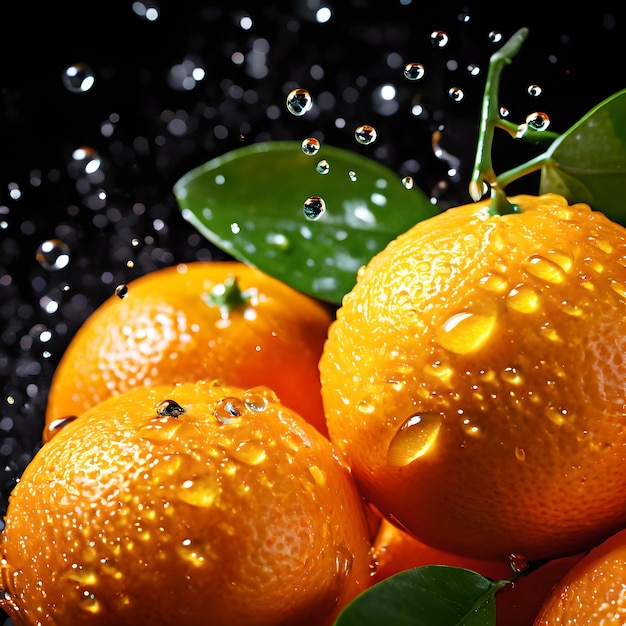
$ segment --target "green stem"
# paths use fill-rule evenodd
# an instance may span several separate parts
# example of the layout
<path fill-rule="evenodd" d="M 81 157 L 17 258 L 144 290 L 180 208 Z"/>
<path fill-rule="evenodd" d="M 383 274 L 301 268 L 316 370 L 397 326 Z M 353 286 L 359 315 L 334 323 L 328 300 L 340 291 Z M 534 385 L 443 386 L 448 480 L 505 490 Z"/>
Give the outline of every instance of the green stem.
<path fill-rule="evenodd" d="M 516 212 L 517 208 L 508 202 L 504 193 L 500 187 L 493 167 L 491 155 L 495 128 L 502 123 L 499 111 L 498 100 L 500 77 L 504 67 L 512 62 L 512 58 L 517 54 L 528 34 L 528 28 L 521 28 L 514 34 L 502 48 L 491 56 L 483 99 L 480 127 L 475 163 L 469 188 L 470 195 L 476 202 L 484 195 L 483 191 L 485 182 L 491 189 L 491 213 L 500 214 Z"/>
<path fill-rule="evenodd" d="M 521 165 L 506 171 L 498 175 L 498 181 L 500 189 L 505 189 L 507 185 L 516 180 L 539 170 L 552 159 L 544 153 Z"/>
<path fill-rule="evenodd" d="M 231 312 L 249 302 L 251 296 L 250 292 L 241 290 L 236 277 L 228 277 L 223 283 L 217 284 L 210 293 L 204 294 L 205 301 L 211 306 L 219 306 L 221 317 L 225 319 L 228 318 Z"/>
<path fill-rule="evenodd" d="M 528 127 L 520 138 L 524 140 L 528 143 L 537 144 L 550 144 L 560 136 L 560 134 L 552 131 L 543 131 L 535 130 Z M 496 122 L 496 126 L 506 131 L 513 137 L 518 138 L 520 126 L 510 121 L 499 118 Z"/>

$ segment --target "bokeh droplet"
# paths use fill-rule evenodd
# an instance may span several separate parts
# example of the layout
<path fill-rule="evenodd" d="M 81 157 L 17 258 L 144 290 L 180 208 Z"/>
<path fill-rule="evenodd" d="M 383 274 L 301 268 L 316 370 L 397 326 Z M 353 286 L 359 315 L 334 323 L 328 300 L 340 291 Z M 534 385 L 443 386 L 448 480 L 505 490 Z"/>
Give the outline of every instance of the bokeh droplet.
<path fill-rule="evenodd" d="M 70 263 L 70 250 L 69 246 L 59 239 L 50 239 L 41 243 L 38 247 L 36 253 L 36 259 L 45 270 L 56 271 L 64 268 Z"/>
<path fill-rule="evenodd" d="M 65 67 L 62 77 L 63 84 L 67 90 L 73 93 L 83 93 L 89 91 L 93 86 L 95 82 L 95 77 L 91 68 L 86 63 L 75 63 Z"/>
<path fill-rule="evenodd" d="M 287 96 L 286 103 L 287 108 L 290 113 L 296 116 L 302 116 L 310 110 L 312 106 L 312 99 L 310 93 L 305 89 L 298 88 L 291 91 Z"/>

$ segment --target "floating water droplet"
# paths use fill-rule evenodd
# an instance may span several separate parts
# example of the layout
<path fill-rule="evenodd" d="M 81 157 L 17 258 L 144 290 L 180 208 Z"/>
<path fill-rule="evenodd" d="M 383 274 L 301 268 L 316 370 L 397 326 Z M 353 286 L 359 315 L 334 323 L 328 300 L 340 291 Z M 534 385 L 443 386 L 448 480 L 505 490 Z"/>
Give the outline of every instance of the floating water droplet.
<path fill-rule="evenodd" d="M 372 143 L 377 139 L 377 133 L 373 126 L 367 125 L 362 125 L 357 127 L 355 131 L 355 138 L 360 144 L 364 145 L 368 145 Z"/>
<path fill-rule="evenodd" d="M 328 174 L 330 170 L 330 166 L 328 162 L 326 160 L 322 159 L 317 163 L 316 167 L 316 171 L 321 174 L 324 175 Z"/>
<path fill-rule="evenodd" d="M 68 416 L 60 418 L 51 421 L 45 430 L 44 435 L 44 442 L 50 441 L 54 436 L 60 432 L 63 428 L 77 419 L 77 416 Z"/>
<path fill-rule="evenodd" d="M 307 155 L 307 156 L 311 156 L 316 155 L 319 151 L 320 147 L 320 143 L 317 139 L 313 137 L 305 138 L 301 144 L 303 153 Z"/>
<path fill-rule="evenodd" d="M 422 63 L 414 62 L 406 65 L 403 72 L 405 77 L 409 80 L 414 81 L 419 80 L 423 78 L 425 74 L 425 68 Z"/>
<path fill-rule="evenodd" d="M 467 66 L 467 70 L 471 76 L 476 76 L 480 74 L 481 70 L 481 69 L 478 65 L 474 64 L 471 64 Z"/>
<path fill-rule="evenodd" d="M 247 409 L 246 403 L 236 397 L 225 397 L 218 402 L 214 410 L 214 415 L 221 424 L 230 424 L 235 422 L 237 418 L 241 417 L 246 413 Z"/>
<path fill-rule="evenodd" d="M 36 259 L 45 270 L 56 271 L 64 268 L 70 263 L 70 249 L 68 245 L 59 239 L 52 239 L 42 242 L 38 247 L 36 253 Z"/>
<path fill-rule="evenodd" d="M 540 112 L 533 112 L 526 117 L 526 124 L 533 129 L 537 131 L 544 131 L 548 128 L 550 124 L 550 120 L 547 114 Z"/>
<path fill-rule="evenodd" d="M 287 96 L 286 103 L 287 108 L 290 113 L 296 116 L 302 116 L 310 110 L 312 106 L 312 99 L 310 93 L 305 89 L 298 88 L 291 91 Z"/>
<path fill-rule="evenodd" d="M 176 418 L 185 413 L 187 411 L 175 401 L 170 399 L 166 399 L 159 402 L 156 406 L 156 411 L 158 416 L 165 417 L 171 417 Z"/>
<path fill-rule="evenodd" d="M 527 90 L 528 94 L 534 97 L 536 97 L 540 96 L 542 92 L 542 88 L 538 85 L 536 84 L 532 84 L 530 85 L 529 85 Z"/>
<path fill-rule="evenodd" d="M 326 210 L 326 206 L 324 201 L 321 197 L 317 196 L 311 196 L 304 202 L 303 209 L 305 217 L 310 220 L 314 221 L 320 218 L 324 214 Z"/>
<path fill-rule="evenodd" d="M 437 330 L 435 334 L 435 341 L 444 348 L 457 354 L 468 354 L 477 350 L 488 340 L 496 326 L 496 316 L 468 311 L 463 311 L 448 318 Z"/>
<path fill-rule="evenodd" d="M 355 171 L 351 170 L 348 173 L 348 175 L 349 179 L 353 182 L 357 181 L 357 175 Z"/>
<path fill-rule="evenodd" d="M 406 189 L 412 189 L 414 186 L 414 179 L 410 176 L 407 176 L 403 177 L 401 182 Z"/>
<path fill-rule="evenodd" d="M 119 284 L 115 289 L 115 294 L 121 299 L 125 298 L 128 294 L 129 288 L 128 290 L 128 286 L 125 284 Z"/>
<path fill-rule="evenodd" d="M 391 441 L 387 453 L 387 462 L 393 467 L 404 467 L 426 454 L 435 442 L 443 421 L 443 414 L 435 412 L 426 412 L 413 415 L 404 422 Z"/>
<path fill-rule="evenodd" d="M 500 117 L 505 118 L 506 118 L 510 115 L 510 111 L 505 107 L 504 108 L 503 106 L 499 108 L 499 111 Z"/>
<path fill-rule="evenodd" d="M 502 34 L 497 31 L 493 30 L 489 32 L 488 37 L 489 41 L 493 43 L 499 43 L 502 39 Z"/>
<path fill-rule="evenodd" d="M 436 30 L 431 33 L 430 38 L 431 42 L 435 47 L 442 48 L 446 46 L 449 42 L 449 38 L 448 34 L 444 31 L 440 30 Z"/>
<path fill-rule="evenodd" d="M 456 102 L 460 102 L 464 97 L 464 93 L 460 88 L 456 87 L 452 87 L 448 90 L 448 94 L 451 99 Z"/>
<path fill-rule="evenodd" d="M 509 291 L 506 302 L 507 308 L 522 313 L 533 313 L 539 309 L 541 303 L 539 294 L 535 289 L 528 285 L 519 285 Z"/>
<path fill-rule="evenodd" d="M 63 84 L 67 90 L 73 93 L 83 93 L 89 91 L 93 86 L 95 82 L 95 77 L 90 66 L 84 63 L 77 63 L 66 66 L 62 75 L 62 80 Z"/>

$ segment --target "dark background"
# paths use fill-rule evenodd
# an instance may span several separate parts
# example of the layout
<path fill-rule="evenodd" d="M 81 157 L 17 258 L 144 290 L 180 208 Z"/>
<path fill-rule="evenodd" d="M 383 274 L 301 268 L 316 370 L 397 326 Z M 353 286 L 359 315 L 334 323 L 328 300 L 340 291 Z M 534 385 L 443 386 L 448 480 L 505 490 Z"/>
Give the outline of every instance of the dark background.
<path fill-rule="evenodd" d="M 503 74 L 499 99 L 514 122 L 522 123 L 529 112 L 544 111 L 551 118 L 551 130 L 563 132 L 594 105 L 624 87 L 624 47 L 626 23 L 618 10 L 593 3 L 580 13 L 551 14 L 541 7 L 524 4 L 499 10 L 476 4 L 387 0 L 260 2 L 135 2 L 158 8 L 159 18 L 152 23 L 133 11 L 133 1 L 94 1 L 80 3 L 1 2 L 2 33 L 0 55 L 0 520 L 9 494 L 40 442 L 47 391 L 54 368 L 77 326 L 120 284 L 167 264 L 222 256 L 181 218 L 171 190 L 177 179 L 191 168 L 235 148 L 259 141 L 302 138 L 313 135 L 329 144 L 358 151 L 352 129 L 364 122 L 377 128 L 379 138 L 366 154 L 403 175 L 412 174 L 418 187 L 444 208 L 469 201 L 467 189 L 473 159 L 483 86 L 490 55 L 522 25 L 531 31 L 520 53 Z M 494 161 L 497 172 L 521 163 L 536 152 L 502 133 L 495 136 Z M 54 272 L 37 263 L 36 250 L 43 241 L 56 238 L 69 246 L 69 266 Z M 77 63 L 89 65 L 96 79 L 93 87 L 85 93 L 71 93 L 62 82 L 64 67 Z M 301 119 L 290 115 L 284 105 L 286 93 L 295 86 L 308 88 L 315 97 L 315 108 Z M 100 178 L 84 178 L 71 156 L 77 147 L 89 147 L 101 157 Z M 188 90 L 172 79 L 172 70 L 186 62 L 204 69 L 205 77 Z M 433 153 L 432 134 L 441 129 L 441 147 L 460 163 L 458 176 L 448 176 L 449 162 Z M 396 86 L 395 112 L 381 109 L 378 89 L 386 83 Z M 401 73 L 405 63 L 422 61 L 427 71 L 422 81 L 408 82 Z M 449 45 L 439 49 L 430 42 L 435 29 L 449 34 Z M 510 190 L 536 193 L 538 180 L 531 177 Z M 315 21 L 318 6 L 331 6 L 333 15 L 326 24 Z M 452 86 L 462 89 L 465 98 L 456 103 L 447 93 Z M 527 94 L 531 83 L 543 88 L 539 98 Z M 425 113 L 413 116 L 411 106 L 421 103 Z M 467 70 L 471 63 L 482 69 L 476 77 Z M 243 17 L 251 17 L 251 28 L 241 27 Z M 495 44 L 490 33 L 500 33 L 502 42 Z"/>

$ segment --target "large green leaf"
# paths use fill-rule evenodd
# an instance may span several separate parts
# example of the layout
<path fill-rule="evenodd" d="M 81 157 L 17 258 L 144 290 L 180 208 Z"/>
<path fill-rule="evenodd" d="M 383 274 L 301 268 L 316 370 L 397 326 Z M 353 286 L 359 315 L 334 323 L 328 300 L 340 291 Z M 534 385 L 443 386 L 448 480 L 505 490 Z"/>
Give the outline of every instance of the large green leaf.
<path fill-rule="evenodd" d="M 383 624 L 400 626 L 495 626 L 495 595 L 504 583 L 496 583 L 474 572 L 462 568 L 430 565 L 404 571 L 384 580 L 362 593 L 343 609 L 334 626 L 379 626 Z"/>
<path fill-rule="evenodd" d="M 621 90 L 595 107 L 550 146 L 545 155 L 546 160 L 542 168 L 540 186 L 541 193 L 550 192 L 561 194 L 571 202 L 585 202 L 619 223 L 626 224 L 626 121 L 626 90 Z"/>
<path fill-rule="evenodd" d="M 209 240 L 235 258 L 253 265 L 303 292 L 337 304 L 354 285 L 358 268 L 367 262 L 390 241 L 416 223 L 439 212 L 419 189 L 406 189 L 397 173 L 360 154 L 326 145 L 314 156 L 305 155 L 298 141 L 258 143 L 229 152 L 190 171 L 175 184 L 174 192 L 184 216 Z M 309 196 L 320 196 L 326 203 L 326 211 L 318 220 L 309 220 L 304 216 L 303 205 Z M 327 174 L 318 173 L 316 166 L 323 158 L 330 168 Z"/>

